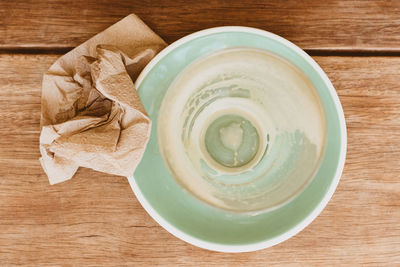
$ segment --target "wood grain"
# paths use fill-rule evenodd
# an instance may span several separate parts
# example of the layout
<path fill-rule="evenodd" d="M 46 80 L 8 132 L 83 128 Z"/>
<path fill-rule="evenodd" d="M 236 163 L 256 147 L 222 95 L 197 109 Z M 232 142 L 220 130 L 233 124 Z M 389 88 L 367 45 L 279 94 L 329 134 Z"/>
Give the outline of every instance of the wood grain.
<path fill-rule="evenodd" d="M 335 85 L 343 105 L 348 127 L 348 156 L 343 176 L 336 192 L 325 210 L 309 227 L 293 238 L 274 247 L 256 252 L 239 254 L 227 254 L 207 251 L 187 244 L 174 237 L 157 225 L 146 213 L 135 198 L 125 178 L 104 174 L 81 168 L 72 180 L 55 186 L 50 186 L 38 160 L 40 103 L 40 91 L 42 74 L 58 56 L 44 55 L 2 54 L 0 59 L 0 261 L 2 265 L 22 264 L 36 266 L 73 265 L 118 265 L 221 266 L 257 266 L 290 264 L 303 266 L 316 265 L 324 266 L 329 265 L 344 266 L 364 265 L 379 266 L 400 264 L 400 91 L 399 87 L 400 57 L 315 57 Z"/>
<path fill-rule="evenodd" d="M 45 49 L 69 49 L 78 45 L 100 31 L 131 13 L 136 13 L 156 32 L 169 43 L 190 33 L 210 27 L 232 25 L 250 26 L 267 30 L 289 39 L 304 49 L 315 50 L 400 51 L 400 1 L 394 0 L 389 1 L 385 0 L 365 1 L 361 0 L 291 1 L 213 0 L 207 1 L 207 5 L 202 1 L 164 0 L 155 2 L 151 0 L 135 1 L 130 0 L 106 1 L 35 0 L 25 1 L 0 1 L 0 49 L 34 48 Z"/>

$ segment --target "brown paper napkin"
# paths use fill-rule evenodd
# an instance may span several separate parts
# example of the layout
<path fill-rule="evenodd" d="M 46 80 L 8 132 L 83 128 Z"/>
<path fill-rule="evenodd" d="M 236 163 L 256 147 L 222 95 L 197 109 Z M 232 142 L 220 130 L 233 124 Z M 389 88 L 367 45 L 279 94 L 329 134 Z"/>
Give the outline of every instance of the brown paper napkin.
<path fill-rule="evenodd" d="M 40 162 L 49 179 L 50 183 L 54 184 L 70 179 L 80 166 L 91 168 L 103 172 L 118 175 L 127 176 L 132 175 L 143 154 L 150 135 L 151 122 L 141 102 L 134 86 L 134 82 L 140 72 L 156 53 L 166 46 L 165 42 L 149 28 L 135 15 L 131 14 L 58 59 L 44 75 L 42 87 L 42 102 L 40 148 L 41 155 Z"/>

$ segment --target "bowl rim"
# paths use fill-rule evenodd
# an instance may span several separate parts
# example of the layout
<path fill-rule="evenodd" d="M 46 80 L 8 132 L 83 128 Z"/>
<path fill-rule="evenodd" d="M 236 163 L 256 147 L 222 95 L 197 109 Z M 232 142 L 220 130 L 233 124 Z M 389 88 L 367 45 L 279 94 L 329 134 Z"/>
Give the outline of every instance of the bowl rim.
<path fill-rule="evenodd" d="M 187 42 L 200 37 L 212 34 L 224 32 L 245 32 L 263 36 L 274 40 L 285 45 L 295 52 L 310 64 L 318 73 L 327 87 L 334 102 L 339 120 L 341 137 L 341 143 L 339 161 L 331 184 L 327 192 L 314 210 L 298 224 L 288 231 L 274 238 L 252 244 L 240 245 L 229 245 L 213 243 L 196 238 L 183 232 L 165 220 L 150 204 L 144 196 L 135 180 L 133 175 L 127 177 L 130 185 L 135 195 L 145 210 L 157 223 L 174 236 L 186 242 L 198 247 L 209 250 L 221 252 L 248 252 L 262 249 L 276 245 L 292 237 L 301 231 L 311 223 L 323 210 L 335 192 L 343 171 L 346 156 L 347 144 L 347 132 L 344 114 L 339 98 L 331 82 L 328 77 L 318 64 L 305 52 L 300 48 L 291 42 L 277 35 L 267 31 L 251 27 L 237 26 L 223 26 L 203 30 L 190 34 L 174 42 L 165 48 L 160 52 L 147 64 L 138 77 L 135 83 L 135 87 L 138 88 L 152 68 L 171 51 Z"/>

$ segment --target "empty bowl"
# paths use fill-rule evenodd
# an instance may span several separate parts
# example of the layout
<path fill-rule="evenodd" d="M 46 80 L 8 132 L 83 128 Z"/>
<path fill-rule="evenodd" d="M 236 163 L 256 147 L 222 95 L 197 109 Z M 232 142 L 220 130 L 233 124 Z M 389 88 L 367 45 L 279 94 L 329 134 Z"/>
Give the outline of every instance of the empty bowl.
<path fill-rule="evenodd" d="M 194 33 L 175 42 L 158 54 L 146 67 L 136 81 L 136 86 L 144 106 L 153 122 L 151 136 L 142 160 L 132 177 L 128 178 L 134 193 L 148 213 L 169 232 L 187 242 L 205 249 L 228 252 L 243 252 L 265 248 L 286 240 L 306 227 L 323 209 L 331 197 L 339 181 L 344 164 L 346 149 L 346 127 L 340 102 L 330 81 L 315 61 L 299 48 L 285 39 L 265 31 L 244 27 L 218 27 Z"/>

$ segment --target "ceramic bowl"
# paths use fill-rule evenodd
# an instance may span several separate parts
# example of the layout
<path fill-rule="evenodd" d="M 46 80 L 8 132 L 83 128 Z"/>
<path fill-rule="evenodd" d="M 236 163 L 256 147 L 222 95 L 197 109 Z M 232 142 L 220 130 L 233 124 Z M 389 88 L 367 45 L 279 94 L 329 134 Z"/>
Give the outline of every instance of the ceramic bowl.
<path fill-rule="evenodd" d="M 272 246 L 293 236 L 313 221 L 327 204 L 338 184 L 344 165 L 347 139 L 345 121 L 341 105 L 334 88 L 326 75 L 314 60 L 302 50 L 287 40 L 266 31 L 244 27 L 220 27 L 205 30 L 189 35 L 173 43 L 158 54 L 146 67 L 136 81 L 136 86 L 144 106 L 153 122 L 151 136 L 142 160 L 132 177 L 127 177 L 132 189 L 145 210 L 165 229 L 182 240 L 205 249 L 227 252 L 239 252 L 252 251 Z M 307 172 L 300 172 L 299 166 L 306 164 L 308 159 L 299 164 L 288 165 L 295 172 L 298 167 L 299 178 L 293 177 L 281 188 L 290 188 L 298 180 L 302 181 L 291 191 L 287 189 L 275 194 L 273 198 L 259 197 L 247 206 L 240 203 L 248 203 L 245 194 L 242 202 L 233 202 L 225 206 L 208 201 L 198 192 L 181 181 L 175 176 L 165 154 L 162 134 L 164 129 L 163 122 L 168 118 L 162 108 L 163 100 L 169 98 L 168 93 L 182 73 L 202 59 L 222 51 L 237 51 L 234 49 L 251 49 L 273 54 L 285 60 L 300 70 L 312 85 L 321 107 L 321 116 L 324 122 L 324 147 L 315 169 Z M 262 158 L 268 158 L 268 153 L 261 154 L 253 166 L 261 166 Z M 239 180 L 246 176 L 241 172 L 235 172 L 232 177 Z M 232 189 L 226 195 L 230 197 L 240 192 Z M 265 191 L 261 185 L 254 184 L 251 188 Z M 274 175 L 283 181 L 283 175 Z M 278 161 L 283 157 L 275 156 Z M 270 143 L 271 148 L 277 145 Z"/>

